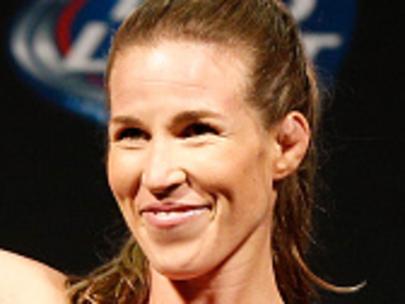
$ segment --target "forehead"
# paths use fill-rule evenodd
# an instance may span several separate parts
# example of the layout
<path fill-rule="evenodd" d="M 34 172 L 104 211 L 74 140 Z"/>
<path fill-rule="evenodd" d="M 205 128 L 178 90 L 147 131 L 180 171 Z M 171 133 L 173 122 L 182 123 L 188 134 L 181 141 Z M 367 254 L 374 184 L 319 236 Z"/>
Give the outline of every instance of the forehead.
<path fill-rule="evenodd" d="M 236 52 L 228 47 L 213 44 L 184 41 L 162 41 L 149 45 L 128 47 L 116 54 L 109 81 L 109 91 L 112 111 L 117 101 L 128 99 L 134 92 L 141 93 L 142 89 L 149 85 L 157 87 L 162 94 L 167 86 L 176 87 L 185 95 L 196 91 L 227 94 L 244 95 L 248 81 L 248 57 Z"/>

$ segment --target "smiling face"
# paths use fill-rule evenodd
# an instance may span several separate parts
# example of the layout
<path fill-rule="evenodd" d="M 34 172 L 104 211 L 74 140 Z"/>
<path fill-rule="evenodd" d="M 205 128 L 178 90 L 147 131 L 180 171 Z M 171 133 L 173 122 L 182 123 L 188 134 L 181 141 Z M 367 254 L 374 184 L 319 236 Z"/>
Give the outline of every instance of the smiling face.
<path fill-rule="evenodd" d="M 124 52 L 117 54 L 111 73 L 109 86 L 111 103 L 110 138 L 108 168 L 109 183 L 132 233 L 148 258 L 152 268 L 171 278 L 178 279 L 193 278 L 207 273 L 221 265 L 241 262 L 263 252 L 270 258 L 270 238 L 272 211 L 276 196 L 273 186 L 272 168 L 277 146 L 272 132 L 265 130 L 257 113 L 244 101 L 248 71 L 248 61 L 226 49 L 201 43 L 163 41 L 153 46 L 127 48 Z"/>

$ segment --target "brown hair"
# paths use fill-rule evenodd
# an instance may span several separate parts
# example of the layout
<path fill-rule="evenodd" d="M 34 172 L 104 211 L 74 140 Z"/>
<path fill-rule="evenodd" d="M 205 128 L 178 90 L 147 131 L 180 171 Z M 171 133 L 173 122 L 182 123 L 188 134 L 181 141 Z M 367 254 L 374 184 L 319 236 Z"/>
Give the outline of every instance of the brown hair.
<path fill-rule="evenodd" d="M 291 111 L 299 111 L 307 118 L 313 134 L 316 134 L 319 112 L 319 97 L 316 76 L 305 54 L 296 23 L 284 5 L 278 0 L 150 0 L 145 2 L 127 18 L 116 33 L 110 53 L 106 75 L 106 86 L 108 91 L 110 73 L 117 55 L 134 45 L 148 44 L 165 39 L 174 39 L 210 43 L 245 51 L 253 61 L 251 68 L 251 81 L 247 101 L 261 113 L 265 124 L 270 125 L 285 117 Z M 278 198 L 275 206 L 272 233 L 272 247 L 274 265 L 278 287 L 284 300 L 288 304 L 296 303 L 307 304 L 317 295 L 316 286 L 339 292 L 340 289 L 324 281 L 311 272 L 304 261 L 310 241 L 313 200 L 313 180 L 316 169 L 316 157 L 313 137 L 308 152 L 297 171 L 277 183 Z M 149 287 L 147 272 L 147 262 L 135 241 L 131 237 L 119 256 L 78 282 L 72 281 L 72 302 L 77 303 L 144 303 L 147 299 Z"/>

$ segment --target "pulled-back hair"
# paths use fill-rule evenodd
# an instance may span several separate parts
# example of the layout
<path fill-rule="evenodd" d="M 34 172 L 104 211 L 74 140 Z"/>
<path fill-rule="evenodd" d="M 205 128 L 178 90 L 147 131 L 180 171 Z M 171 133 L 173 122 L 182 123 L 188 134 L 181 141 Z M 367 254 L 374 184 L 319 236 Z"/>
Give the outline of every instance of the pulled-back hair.
<path fill-rule="evenodd" d="M 277 285 L 286 304 L 308 304 L 317 295 L 316 288 L 321 287 L 334 290 L 333 286 L 324 281 L 311 272 L 304 259 L 310 243 L 314 177 L 316 166 L 314 139 L 318 125 L 319 99 L 317 82 L 313 68 L 305 54 L 297 25 L 285 5 L 278 0 L 149 0 L 140 5 L 124 22 L 115 35 L 110 52 L 106 74 L 106 89 L 109 96 L 109 77 L 117 55 L 135 46 L 152 44 L 164 40 L 184 40 L 200 43 L 210 43 L 231 48 L 252 60 L 249 78 L 250 82 L 246 101 L 261 113 L 264 125 L 269 126 L 280 121 L 291 111 L 298 111 L 304 115 L 308 121 L 313 134 L 308 151 L 298 170 L 276 184 L 278 195 L 274 211 L 272 233 L 272 253 Z M 72 280 L 70 287 L 72 303 L 146 303 L 149 290 L 148 263 L 132 236 L 118 256 L 88 276 L 77 281 Z"/>

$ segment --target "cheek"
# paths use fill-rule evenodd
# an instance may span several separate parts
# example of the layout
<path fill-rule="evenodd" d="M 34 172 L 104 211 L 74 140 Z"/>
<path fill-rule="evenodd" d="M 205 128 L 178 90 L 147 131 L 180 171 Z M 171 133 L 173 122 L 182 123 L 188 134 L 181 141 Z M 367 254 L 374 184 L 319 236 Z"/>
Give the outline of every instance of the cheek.
<path fill-rule="evenodd" d="M 203 153 L 194 155 L 190 162 L 193 165 L 191 171 L 197 176 L 198 182 L 202 182 L 205 189 L 221 195 L 229 202 L 238 203 L 246 205 L 263 202 L 266 203 L 272 195 L 272 176 L 267 153 L 260 147 L 256 144 L 244 145 L 245 149 L 242 149 L 240 145 L 229 145 Z M 243 210 L 239 209 L 236 211 L 243 213 Z"/>
<path fill-rule="evenodd" d="M 221 167 L 221 171 L 228 181 L 233 184 L 238 192 L 242 193 L 246 192 L 251 193 L 263 192 L 264 188 L 271 187 L 271 174 L 269 166 L 268 154 L 261 147 L 255 146 L 251 147 L 248 146 L 244 148 L 238 147 L 238 148 L 228 152 L 224 157 Z"/>
<path fill-rule="evenodd" d="M 235 216 L 242 218 L 251 218 L 253 223 L 259 223 L 265 218 L 270 219 L 272 207 L 275 200 L 275 195 L 273 187 L 272 174 L 270 164 L 270 155 L 266 149 L 261 147 L 257 147 L 251 150 L 247 149 L 243 150 L 236 162 L 226 170 L 233 172 L 228 176 L 230 184 L 232 184 L 235 208 L 236 212 Z"/>
<path fill-rule="evenodd" d="M 276 198 L 272 183 L 271 173 L 265 157 L 259 153 L 254 154 L 255 151 L 251 151 L 251 154 L 242 156 L 237 165 L 232 167 L 233 174 L 228 176 L 229 184 L 232 188 L 231 197 L 229 205 L 225 205 L 226 218 L 224 219 L 226 224 L 231 223 L 232 234 L 241 235 L 246 235 L 246 233 L 252 233 L 261 227 L 269 234 L 273 215 L 273 208 Z"/>
<path fill-rule="evenodd" d="M 139 162 L 137 159 L 121 151 L 117 151 L 113 149 L 111 149 L 108 156 L 107 171 L 108 169 L 108 179 L 110 187 L 113 193 L 117 200 L 120 204 L 128 199 L 133 198 L 139 186 L 140 175 Z"/>

